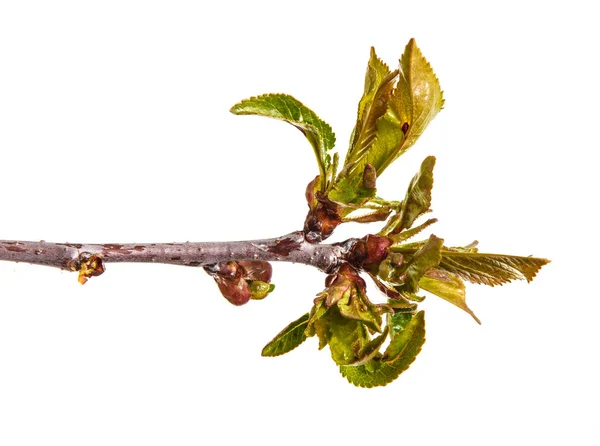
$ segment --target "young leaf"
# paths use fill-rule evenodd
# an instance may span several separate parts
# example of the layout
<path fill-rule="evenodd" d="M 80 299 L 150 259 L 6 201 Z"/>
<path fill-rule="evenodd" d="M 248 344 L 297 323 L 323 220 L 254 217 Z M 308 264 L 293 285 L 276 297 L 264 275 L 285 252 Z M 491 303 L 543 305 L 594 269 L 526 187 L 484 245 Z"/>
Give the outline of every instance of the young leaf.
<path fill-rule="evenodd" d="M 490 254 L 471 252 L 461 252 L 446 250 L 442 250 L 442 258 L 438 267 L 441 270 L 458 276 L 473 283 L 489 285 L 491 286 L 500 285 L 516 280 L 526 280 L 530 282 L 541 268 L 549 262 L 549 260 L 541 258 L 514 256 L 498 254 Z"/>
<path fill-rule="evenodd" d="M 349 159 L 346 160 L 350 166 L 348 176 L 352 177 L 352 182 L 357 182 L 361 173 L 367 164 L 372 164 L 376 170 L 377 176 L 380 176 L 383 171 L 382 166 L 389 157 L 391 153 L 395 153 L 402 144 L 404 140 L 404 133 L 402 129 L 402 123 L 390 112 L 389 105 L 388 110 L 385 115 L 381 116 L 376 123 L 376 137 L 368 149 L 361 152 L 359 158 L 357 152 L 353 152 L 352 160 L 353 164 L 349 163 Z"/>
<path fill-rule="evenodd" d="M 400 222 L 396 232 L 406 229 L 411 227 L 415 220 L 421 215 L 429 210 L 431 203 L 431 193 L 433 185 L 433 169 L 435 165 L 435 157 L 429 156 L 423 162 L 420 169 L 420 172 L 415 175 L 410 184 L 404 201 L 403 201 L 400 213 Z"/>
<path fill-rule="evenodd" d="M 250 289 L 251 295 L 251 299 L 256 300 L 262 300 L 275 289 L 275 285 L 270 283 L 258 280 L 249 280 L 248 283 Z"/>
<path fill-rule="evenodd" d="M 387 167 L 414 144 L 430 122 L 442 108 L 444 101 L 439 82 L 430 66 L 416 45 L 415 41 L 411 38 L 400 61 L 400 75 L 394 91 L 388 102 L 388 108 L 385 114 L 377 120 L 377 137 L 370 147 L 360 159 L 355 156 L 351 159 L 356 161 L 353 171 L 354 176 L 363 168 L 366 163 L 372 163 L 379 177 Z"/>
<path fill-rule="evenodd" d="M 396 335 L 402 332 L 413 318 L 413 314 L 410 312 L 398 312 L 388 314 L 388 326 L 390 330 L 390 336 L 392 339 L 396 337 Z"/>
<path fill-rule="evenodd" d="M 346 318 L 334 307 L 328 311 L 327 322 L 328 342 L 332 359 L 339 365 L 350 365 L 361 361 L 365 357 L 363 353 L 370 343 L 370 338 L 366 326 L 362 321 Z"/>
<path fill-rule="evenodd" d="M 443 240 L 432 234 L 427 243 L 416 252 L 408 264 L 404 272 L 406 276 L 404 283 L 400 289 L 404 292 L 410 294 L 417 292 L 419 289 L 419 282 L 423 275 L 432 268 L 437 266 L 440 262 L 441 258 L 441 249 L 443 245 Z"/>
<path fill-rule="evenodd" d="M 384 354 L 383 361 L 389 364 L 393 363 L 398 359 L 403 356 L 408 359 L 411 355 L 413 360 L 416 355 L 406 354 L 410 343 L 412 340 L 414 343 L 415 338 L 421 338 L 424 343 L 424 311 L 420 311 L 410 319 L 406 326 L 393 337 Z"/>
<path fill-rule="evenodd" d="M 262 356 L 267 356 L 272 357 L 282 355 L 296 348 L 307 339 L 305 332 L 309 317 L 308 313 L 291 323 L 286 327 L 270 342 L 262 349 Z"/>
<path fill-rule="evenodd" d="M 363 95 L 359 103 L 357 121 L 354 129 L 352 133 L 351 144 L 347 154 L 345 163 L 346 165 L 362 157 L 375 139 L 377 131 L 376 121 L 386 113 L 387 105 L 392 93 L 398 71 L 390 72 L 389 67 L 378 58 L 373 47 L 372 47 L 369 61 L 365 77 L 365 85 Z"/>
<path fill-rule="evenodd" d="M 433 185 L 433 169 L 435 165 L 435 157 L 429 155 L 422 163 L 419 171 L 413 178 L 410 183 L 404 200 L 398 214 L 391 218 L 387 225 L 383 228 L 382 233 L 389 234 L 396 234 L 411 227 L 417 218 L 429 210 L 431 203 L 431 193 Z"/>
<path fill-rule="evenodd" d="M 388 208 L 383 207 L 378 209 L 365 211 L 362 208 L 359 212 L 353 212 L 343 217 L 342 220 L 344 222 L 367 223 L 377 222 L 386 220 L 392 211 Z"/>
<path fill-rule="evenodd" d="M 401 73 L 393 95 L 389 103 L 389 110 L 388 115 L 392 115 L 401 126 L 404 137 L 402 143 L 389 152 L 376 167 L 379 175 L 397 158 L 414 144 L 428 125 L 442 108 L 444 103 L 443 95 L 437 77 L 417 46 L 415 40 L 411 39 L 407 45 L 405 51 L 400 60 Z"/>
<path fill-rule="evenodd" d="M 329 199 L 343 208 L 348 211 L 346 214 L 353 210 L 358 209 L 370 199 L 375 196 L 376 188 L 365 188 L 362 183 L 351 183 L 348 177 L 338 177 L 338 178 L 328 196 Z"/>
<path fill-rule="evenodd" d="M 359 359 L 358 357 L 356 362 L 346 365 L 353 365 L 357 366 L 366 363 L 376 357 L 380 356 L 379 350 L 386 340 L 389 332 L 389 327 L 387 325 L 382 334 L 373 339 L 366 344 L 360 353 Z"/>
<path fill-rule="evenodd" d="M 230 111 L 238 115 L 257 115 L 274 118 L 285 121 L 297 128 L 305 135 L 313 147 L 319 167 L 322 192 L 326 189 L 327 172 L 330 166 L 330 156 L 328 152 L 332 149 L 335 143 L 335 136 L 330 126 L 319 118 L 314 112 L 305 106 L 301 102 L 289 95 L 283 94 L 267 94 L 244 100 L 232 107 Z"/>
<path fill-rule="evenodd" d="M 481 324 L 480 320 L 477 317 L 467 305 L 466 302 L 466 295 L 464 282 L 459 277 L 443 272 L 438 271 L 434 278 L 434 276 L 425 275 L 419 282 L 419 286 L 424 290 L 429 292 L 451 303 L 471 315 L 477 323 Z"/>
<path fill-rule="evenodd" d="M 436 218 L 432 218 L 419 225 L 411 228 L 400 232 L 401 233 L 391 235 L 391 236 L 383 231 L 379 234 L 389 236 L 393 241 L 393 245 L 396 245 L 410 239 L 421 232 L 428 227 L 438 221 Z"/>
<path fill-rule="evenodd" d="M 383 358 L 375 358 L 362 365 L 354 366 L 340 366 L 341 374 L 351 383 L 357 386 L 368 388 L 378 386 L 384 386 L 397 378 L 401 373 L 407 369 L 414 360 L 420 351 L 425 341 L 425 327 L 424 312 L 420 311 L 414 316 L 402 331 L 393 338 Z"/>

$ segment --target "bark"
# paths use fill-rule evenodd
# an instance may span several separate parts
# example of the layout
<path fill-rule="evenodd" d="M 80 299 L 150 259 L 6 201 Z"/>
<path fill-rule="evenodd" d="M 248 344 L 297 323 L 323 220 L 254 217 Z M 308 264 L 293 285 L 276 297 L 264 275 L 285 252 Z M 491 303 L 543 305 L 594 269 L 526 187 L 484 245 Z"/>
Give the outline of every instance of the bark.
<path fill-rule="evenodd" d="M 173 264 L 196 267 L 234 260 L 284 261 L 309 265 L 329 273 L 344 259 L 356 242 L 354 238 L 338 244 L 312 244 L 306 241 L 303 232 L 297 231 L 277 238 L 247 241 L 226 242 L 164 243 L 93 244 L 34 242 L 30 241 L 0 241 L 0 260 L 19 262 L 50 266 L 75 271 L 81 270 L 86 262 L 90 268 L 89 260 L 93 259 L 100 264 L 92 267 L 98 269 L 97 275 L 101 273 L 102 263 L 119 262 L 158 263 Z"/>

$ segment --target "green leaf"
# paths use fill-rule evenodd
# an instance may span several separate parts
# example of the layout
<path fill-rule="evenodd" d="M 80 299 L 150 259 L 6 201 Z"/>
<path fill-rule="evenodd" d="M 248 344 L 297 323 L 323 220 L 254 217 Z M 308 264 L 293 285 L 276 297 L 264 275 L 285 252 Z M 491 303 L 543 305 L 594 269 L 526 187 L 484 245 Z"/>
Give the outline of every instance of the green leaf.
<path fill-rule="evenodd" d="M 421 311 L 414 315 L 403 330 L 393 338 L 389 345 L 383 358 L 379 357 L 374 358 L 362 365 L 354 366 L 340 366 L 340 370 L 343 376 L 351 383 L 357 386 L 368 388 L 378 386 L 384 386 L 397 378 L 401 373 L 407 369 L 414 360 L 420 351 L 425 341 L 425 327 L 424 312 Z"/>
<path fill-rule="evenodd" d="M 342 176 L 338 178 L 328 196 L 329 199 L 335 203 L 343 207 L 348 208 L 346 213 L 358 208 L 375 196 L 376 188 L 365 188 L 362 183 L 353 183 L 348 176 Z"/>
<path fill-rule="evenodd" d="M 388 315 L 388 325 L 390 328 L 390 335 L 392 339 L 398 334 L 402 332 L 413 318 L 413 314 L 410 312 L 398 312 L 389 314 Z"/>
<path fill-rule="evenodd" d="M 262 300 L 275 289 L 275 285 L 270 283 L 258 280 L 250 280 L 248 282 L 251 294 L 251 299 L 256 300 Z"/>
<path fill-rule="evenodd" d="M 317 335 L 319 341 L 319 350 L 324 348 L 328 342 L 328 324 L 326 316 L 328 313 L 329 308 L 325 304 L 325 297 L 323 296 L 316 300 L 309 314 L 308 322 L 305 330 L 305 334 L 308 338 Z"/>
<path fill-rule="evenodd" d="M 373 47 L 372 47 L 369 61 L 365 77 L 364 93 L 359 103 L 357 121 L 354 129 L 352 133 L 351 144 L 347 154 L 345 163 L 346 165 L 361 158 L 376 138 L 377 130 L 377 120 L 386 113 L 387 105 L 392 93 L 398 71 L 391 72 L 386 64 L 381 61 L 377 56 Z"/>
<path fill-rule="evenodd" d="M 419 281 L 430 269 L 437 266 L 441 259 L 441 251 L 443 244 L 443 239 L 439 238 L 432 234 L 426 244 L 416 251 L 404 270 L 406 277 L 401 289 L 404 293 L 413 294 L 419 290 Z"/>
<path fill-rule="evenodd" d="M 420 311 L 414 316 L 406 324 L 404 329 L 400 331 L 393 337 L 384 354 L 384 362 L 389 364 L 394 362 L 402 357 L 409 360 L 412 355 L 412 358 L 408 364 L 410 364 L 416 355 L 411 353 L 417 345 L 419 340 L 421 340 L 421 346 L 424 341 L 425 334 L 424 325 L 424 311 Z M 412 346 L 410 345 L 412 340 Z"/>
<path fill-rule="evenodd" d="M 435 165 L 435 157 L 429 156 L 422 163 L 420 170 L 411 181 L 400 211 L 400 222 L 396 232 L 410 228 L 418 217 L 429 210 L 431 203 L 431 193 L 433 185 L 433 169 Z"/>
<path fill-rule="evenodd" d="M 357 361 L 348 365 L 355 365 L 357 366 L 368 362 L 374 358 L 380 355 L 379 350 L 384 343 L 388 335 L 389 331 L 389 327 L 386 326 L 382 334 L 373 339 L 363 348 Z"/>
<path fill-rule="evenodd" d="M 335 143 L 335 136 L 330 126 L 319 118 L 314 112 L 305 106 L 301 102 L 289 95 L 283 94 L 267 94 L 244 100 L 232 107 L 230 111 L 238 115 L 256 115 L 274 118 L 285 121 L 297 128 L 305 135 L 313 147 L 319 167 L 321 182 L 321 191 L 326 190 L 327 172 L 330 166 L 330 156 L 328 152 L 332 149 Z"/>
<path fill-rule="evenodd" d="M 363 352 L 370 342 L 370 338 L 365 324 L 361 321 L 353 319 L 349 319 L 341 315 L 339 311 L 334 307 L 329 310 L 326 317 L 328 325 L 328 342 L 332 358 L 337 365 L 349 365 L 359 362 L 364 357 Z"/>
<path fill-rule="evenodd" d="M 342 217 L 342 222 L 369 223 L 374 222 L 385 221 L 391 213 L 391 209 L 383 207 L 375 210 L 366 210 L 362 209 L 358 211 L 354 211 Z"/>
<path fill-rule="evenodd" d="M 359 159 L 356 154 L 352 158 L 354 162 L 349 169 L 349 175 L 354 183 L 360 179 L 360 174 L 364 169 L 367 164 L 371 164 L 375 167 L 378 178 L 384 170 L 381 167 L 390 156 L 390 154 L 395 152 L 402 144 L 404 140 L 404 133 L 402 130 L 402 123 L 394 116 L 390 112 L 389 107 L 387 112 L 376 121 L 376 138 L 367 150 L 362 152 Z"/>
<path fill-rule="evenodd" d="M 359 321 L 365 324 L 371 329 L 378 332 L 382 331 L 381 325 L 382 321 L 381 315 L 382 311 L 379 307 L 370 302 L 366 295 L 365 295 L 359 291 L 357 292 L 350 291 L 345 293 L 343 297 L 336 303 L 342 317 Z"/>
<path fill-rule="evenodd" d="M 458 277 L 454 275 L 434 270 L 435 274 L 425 276 L 421 278 L 419 284 L 422 289 L 440 297 L 468 313 L 478 324 L 482 323 L 466 304 L 466 292 L 464 282 Z"/>
<path fill-rule="evenodd" d="M 378 234 L 388 236 L 393 240 L 393 245 L 397 245 L 413 237 L 418 234 L 431 225 L 439 221 L 435 218 L 432 218 L 417 226 L 400 232 L 401 233 L 391 235 L 384 232 L 383 231 Z"/>
<path fill-rule="evenodd" d="M 375 167 L 378 177 L 394 161 L 413 145 L 431 121 L 443 107 L 444 100 L 438 80 L 430 66 L 416 45 L 415 41 L 411 38 L 400 61 L 400 75 L 394 91 L 388 102 L 387 112 L 377 120 L 376 138 L 368 150 L 363 151 L 364 155 L 360 159 L 355 155 L 350 159 L 356 162 L 352 172 L 354 178 L 368 162 Z"/>
<path fill-rule="evenodd" d="M 390 219 L 390 220 L 382 230 L 385 235 L 392 234 L 396 234 L 411 227 L 417 218 L 429 210 L 431 203 L 431 193 L 433 186 L 433 169 L 435 165 L 435 157 L 429 155 L 422 163 L 419 171 L 413 178 L 410 183 L 404 200 L 402 203 L 399 213 Z"/>
<path fill-rule="evenodd" d="M 309 314 L 307 313 L 291 323 L 286 327 L 270 342 L 262 349 L 262 356 L 267 356 L 272 357 L 282 355 L 294 349 L 304 342 L 308 338 L 305 334 L 305 330 L 308 323 Z"/>
<path fill-rule="evenodd" d="M 407 45 L 405 51 L 400 60 L 400 76 L 393 95 L 389 102 L 389 108 L 388 115 L 392 116 L 394 121 L 401 126 L 404 136 L 402 143 L 390 150 L 375 166 L 379 175 L 396 159 L 413 145 L 428 125 L 442 108 L 444 103 L 443 95 L 437 77 L 417 46 L 415 40 L 411 39 Z"/>
<path fill-rule="evenodd" d="M 550 261 L 542 258 L 516 256 L 499 254 L 489 254 L 473 252 L 465 252 L 446 250 L 442 250 L 442 258 L 438 267 L 441 270 L 456 275 L 465 280 L 475 283 L 493 286 L 500 285 L 516 280 L 526 280 L 530 282 L 541 268 Z"/>

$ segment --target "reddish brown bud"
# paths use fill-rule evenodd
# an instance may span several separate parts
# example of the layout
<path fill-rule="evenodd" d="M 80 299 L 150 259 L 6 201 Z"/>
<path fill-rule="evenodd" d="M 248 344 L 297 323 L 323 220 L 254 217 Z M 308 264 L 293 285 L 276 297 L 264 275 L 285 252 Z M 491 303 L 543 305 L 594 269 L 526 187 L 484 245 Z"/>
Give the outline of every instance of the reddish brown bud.
<path fill-rule="evenodd" d="M 319 184 L 320 175 L 318 175 L 310 182 L 309 182 L 306 188 L 305 195 L 306 200 L 310 209 L 314 209 L 317 205 L 317 201 L 315 195 L 316 190 Z"/>
<path fill-rule="evenodd" d="M 342 221 L 334 208 L 326 207 L 323 203 L 319 202 L 315 208 L 309 212 L 305 221 L 304 230 L 306 240 L 311 243 L 318 243 L 328 238 Z"/>
<path fill-rule="evenodd" d="M 252 289 L 250 285 L 260 283 L 268 287 L 272 273 L 272 268 L 270 262 L 260 261 L 230 261 L 209 265 L 204 265 L 204 270 L 213 277 L 218 286 L 221 293 L 229 302 L 235 305 L 242 305 L 248 302 L 252 297 Z M 269 287 L 263 297 L 271 291 L 272 287 Z"/>
<path fill-rule="evenodd" d="M 231 303 L 238 306 L 247 303 L 251 297 L 251 291 L 246 280 L 242 278 L 233 279 L 229 279 L 218 276 L 214 276 L 215 280 L 223 296 Z"/>
<path fill-rule="evenodd" d="M 271 279 L 272 275 L 272 267 L 269 262 L 261 261 L 238 261 L 239 265 L 243 267 L 245 271 L 245 278 L 248 280 L 256 280 L 269 283 Z"/>
<path fill-rule="evenodd" d="M 370 235 L 365 236 L 366 242 L 366 246 L 367 256 L 364 260 L 365 264 L 379 263 L 385 259 L 388 253 L 388 249 L 392 242 L 389 238 L 382 236 Z"/>
<path fill-rule="evenodd" d="M 382 236 L 372 235 L 368 235 L 358 241 L 347 258 L 356 266 L 361 267 L 373 264 L 379 264 L 388 256 L 388 249 L 392 242 L 389 238 Z"/>

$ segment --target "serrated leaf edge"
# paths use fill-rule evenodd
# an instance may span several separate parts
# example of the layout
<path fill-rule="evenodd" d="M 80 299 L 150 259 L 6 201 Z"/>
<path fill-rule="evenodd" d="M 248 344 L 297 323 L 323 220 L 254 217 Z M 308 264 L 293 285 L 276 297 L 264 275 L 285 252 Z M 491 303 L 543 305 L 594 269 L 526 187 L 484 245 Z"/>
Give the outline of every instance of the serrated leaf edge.
<path fill-rule="evenodd" d="M 309 313 L 306 313 L 298 319 L 290 323 L 267 344 L 262 350 L 261 355 L 265 357 L 276 357 L 287 353 L 293 350 L 303 343 L 308 338 L 304 333 L 304 328 L 308 325 Z M 297 343 L 288 349 L 284 349 L 277 353 L 273 354 L 266 353 L 269 348 L 276 348 L 275 345 L 284 343 L 283 339 L 288 336 L 292 336 L 290 334 L 301 329 L 302 327 L 302 332 L 301 341 Z"/>

